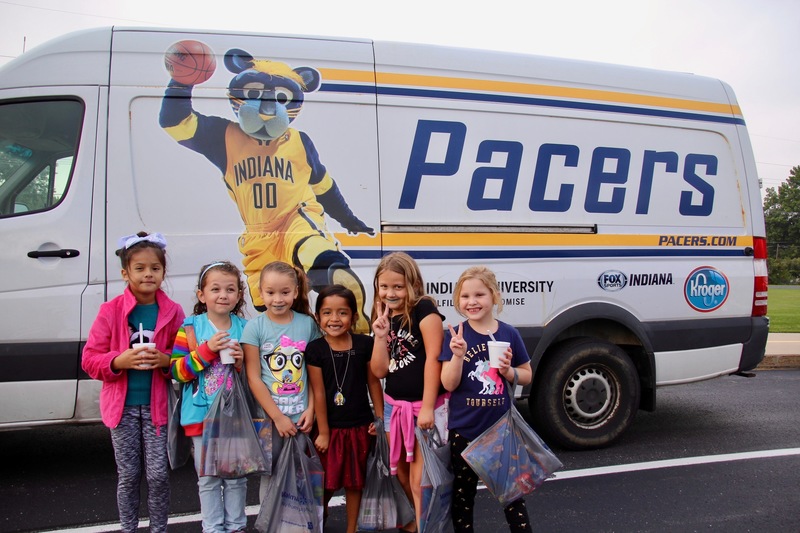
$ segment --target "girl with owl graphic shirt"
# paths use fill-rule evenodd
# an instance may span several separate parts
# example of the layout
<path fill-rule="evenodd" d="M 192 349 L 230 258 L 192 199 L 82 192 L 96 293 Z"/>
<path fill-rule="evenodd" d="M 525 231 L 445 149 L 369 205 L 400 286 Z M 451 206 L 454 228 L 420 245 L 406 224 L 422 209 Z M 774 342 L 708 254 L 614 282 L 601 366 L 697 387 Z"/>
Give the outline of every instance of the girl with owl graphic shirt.
<path fill-rule="evenodd" d="M 444 387 L 451 392 L 448 426 L 452 465 L 455 476 L 451 512 L 454 532 L 473 531 L 473 513 L 478 477 L 461 455 L 469 443 L 490 427 L 510 409 L 515 394 L 509 385 L 516 376 L 519 386 L 531 383 L 532 371 L 528 354 L 519 332 L 512 326 L 496 319 L 494 311 L 496 305 L 498 314 L 502 309 L 502 300 L 495 274 L 485 266 L 469 267 L 459 278 L 454 291 L 453 302 L 455 310 L 468 320 L 453 328 L 449 323 L 440 358 L 443 363 L 441 378 Z M 531 527 L 524 499 L 519 499 L 506 506 L 504 513 L 511 532 L 531 532 Z M 489 365 L 488 343 L 492 336 L 498 341 L 505 341 L 511 343 L 501 358 L 499 369 Z"/>
<path fill-rule="evenodd" d="M 267 308 L 265 312 L 247 323 L 240 340 L 244 353 L 245 365 L 248 382 L 252 395 L 264 412 L 272 421 L 273 465 L 277 462 L 283 443 L 283 438 L 294 435 L 299 431 L 307 433 L 311 431 L 314 420 L 314 406 L 310 391 L 304 356 L 306 344 L 321 336 L 317 325 L 310 313 L 307 282 L 303 271 L 286 263 L 277 261 L 267 264 L 260 273 L 259 291 Z M 263 500 L 269 476 L 262 476 L 260 491 Z"/>

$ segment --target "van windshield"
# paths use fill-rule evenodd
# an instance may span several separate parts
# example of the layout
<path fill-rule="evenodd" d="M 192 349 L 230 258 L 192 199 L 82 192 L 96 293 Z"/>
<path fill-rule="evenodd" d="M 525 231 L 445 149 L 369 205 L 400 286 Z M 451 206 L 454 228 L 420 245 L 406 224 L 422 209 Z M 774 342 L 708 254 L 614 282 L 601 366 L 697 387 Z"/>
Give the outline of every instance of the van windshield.
<path fill-rule="evenodd" d="M 76 152 L 83 118 L 83 104 L 74 100 L 44 101 L 19 101 L 0 105 L 0 218 L 37 212 L 52 208 L 58 204 L 67 192 Z"/>

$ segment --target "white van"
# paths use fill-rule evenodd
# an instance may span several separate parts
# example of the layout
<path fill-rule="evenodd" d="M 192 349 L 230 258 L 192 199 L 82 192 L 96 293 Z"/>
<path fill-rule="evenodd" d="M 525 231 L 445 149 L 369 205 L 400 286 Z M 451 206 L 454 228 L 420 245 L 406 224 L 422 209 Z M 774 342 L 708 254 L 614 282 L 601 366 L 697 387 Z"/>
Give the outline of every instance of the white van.
<path fill-rule="evenodd" d="M 31 50 L 0 69 L 0 338 L 0 428 L 98 420 L 97 384 L 80 369 L 81 348 L 100 304 L 124 289 L 115 250 L 117 238 L 140 230 L 163 232 L 169 242 L 166 290 L 190 312 L 199 266 L 219 258 L 230 259 L 255 271 L 259 252 L 288 256 L 315 275 L 316 285 L 340 280 L 359 290 L 369 313 L 375 265 L 383 253 L 404 249 L 419 261 L 427 288 L 451 324 L 459 320 L 451 301 L 455 280 L 468 265 L 486 264 L 497 273 L 505 299 L 502 319 L 520 328 L 533 360 L 534 384 L 517 394 L 528 399 L 536 427 L 554 444 L 579 449 L 606 445 L 621 437 L 639 409 L 654 410 L 657 386 L 691 382 L 753 369 L 763 357 L 768 330 L 765 228 L 753 155 L 743 118 L 731 88 L 720 81 L 692 75 L 505 53 L 349 39 L 156 29 L 106 28 L 71 34 Z M 313 237 L 275 226 L 274 210 L 288 208 L 325 220 Z"/>

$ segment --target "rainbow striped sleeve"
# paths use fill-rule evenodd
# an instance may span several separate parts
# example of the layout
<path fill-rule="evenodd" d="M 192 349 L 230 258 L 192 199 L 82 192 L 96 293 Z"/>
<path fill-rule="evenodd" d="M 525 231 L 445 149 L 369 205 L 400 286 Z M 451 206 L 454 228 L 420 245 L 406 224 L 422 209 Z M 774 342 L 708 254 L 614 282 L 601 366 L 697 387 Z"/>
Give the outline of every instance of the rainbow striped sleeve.
<path fill-rule="evenodd" d="M 175 380 L 179 382 L 190 382 L 196 379 L 201 372 L 209 365 L 209 362 L 204 361 L 199 353 L 199 346 L 193 351 L 189 351 L 188 341 L 183 325 L 179 330 L 176 336 L 171 357 L 170 364 L 172 375 Z"/>

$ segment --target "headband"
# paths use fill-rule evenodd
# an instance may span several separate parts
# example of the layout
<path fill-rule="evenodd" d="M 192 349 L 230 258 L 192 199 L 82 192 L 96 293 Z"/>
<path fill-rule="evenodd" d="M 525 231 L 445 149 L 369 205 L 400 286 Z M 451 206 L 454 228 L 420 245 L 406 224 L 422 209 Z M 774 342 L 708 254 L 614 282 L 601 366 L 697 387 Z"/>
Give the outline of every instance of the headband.
<path fill-rule="evenodd" d="M 123 237 L 118 240 L 118 249 L 127 249 L 141 242 L 148 242 L 156 245 L 158 248 L 165 249 L 167 245 L 165 237 L 160 233 L 156 232 L 145 236 L 139 236 L 135 234 Z"/>
<path fill-rule="evenodd" d="M 201 287 L 204 277 L 210 269 L 227 264 L 227 262 L 225 261 L 220 261 L 209 264 L 203 271 L 202 271 L 198 280 L 198 290 Z"/>

